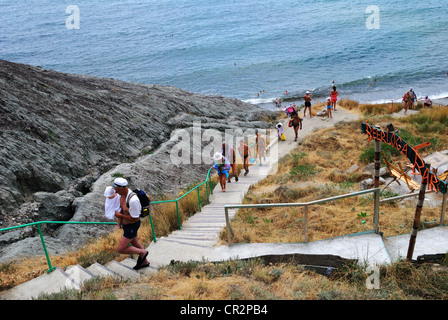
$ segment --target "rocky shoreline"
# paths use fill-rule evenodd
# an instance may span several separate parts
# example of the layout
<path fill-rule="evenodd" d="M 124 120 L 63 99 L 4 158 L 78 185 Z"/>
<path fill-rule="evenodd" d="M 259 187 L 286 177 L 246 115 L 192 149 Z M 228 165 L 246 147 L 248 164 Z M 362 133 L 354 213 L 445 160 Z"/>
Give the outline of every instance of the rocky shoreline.
<path fill-rule="evenodd" d="M 210 164 L 173 165 L 170 159 L 171 148 L 179 142 L 172 138 L 180 130 L 192 134 L 193 122 L 201 124 L 201 133 L 210 128 L 223 133 L 230 129 L 260 129 L 272 127 L 271 120 L 275 119 L 276 113 L 238 100 L 219 96 L 206 96 L 167 86 L 137 84 L 111 79 L 82 75 L 65 74 L 37 67 L 0 60 L 0 112 L 1 144 L 0 177 L 2 181 L 0 188 L 0 228 L 43 220 L 82 221 L 106 221 L 103 212 L 105 186 L 109 185 L 115 175 L 125 176 L 132 186 L 146 188 L 156 200 L 158 194 L 175 194 L 184 186 L 203 180 Z M 44 254 L 35 227 L 27 227 L 0 233 L 0 262 L 24 256 Z M 96 237 L 107 232 L 107 228 L 94 226 L 88 227 L 50 225 L 44 229 L 48 236 L 46 243 L 51 254 L 58 254 L 83 244 L 87 238 Z M 202 141 L 202 147 L 210 142 Z"/>

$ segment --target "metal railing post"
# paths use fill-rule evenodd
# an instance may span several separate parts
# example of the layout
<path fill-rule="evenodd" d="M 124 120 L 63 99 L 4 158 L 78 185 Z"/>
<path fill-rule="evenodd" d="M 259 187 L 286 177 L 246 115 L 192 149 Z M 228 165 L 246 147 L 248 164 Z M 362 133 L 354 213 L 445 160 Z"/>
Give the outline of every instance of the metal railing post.
<path fill-rule="evenodd" d="M 228 241 L 228 245 L 231 245 L 231 233 L 233 236 L 233 230 L 231 229 L 230 222 L 229 218 L 228 209 L 229 208 L 225 207 L 225 215 L 226 223 L 227 233 Z"/>
<path fill-rule="evenodd" d="M 178 221 L 179 229 L 182 229 L 181 224 L 179 212 L 178 200 L 176 200 L 176 208 Z"/>
<path fill-rule="evenodd" d="M 199 206 L 199 211 L 203 211 L 201 209 L 201 204 L 200 193 L 200 189 L 199 191 L 200 187 L 197 187 L 198 202 Z"/>
<path fill-rule="evenodd" d="M 47 273 L 49 273 L 56 269 L 54 268 L 56 267 L 52 267 L 48 252 L 46 247 L 42 232 L 41 230 L 40 223 L 36 225 L 37 226 L 40 237 L 42 243 L 46 258 L 49 268 L 47 271 Z"/>
<path fill-rule="evenodd" d="M 149 213 L 148 217 L 149 217 L 151 228 L 153 236 L 153 238 L 154 242 L 158 242 L 157 241 L 156 237 L 153 223 L 151 215 L 151 213 Z"/>
<path fill-rule="evenodd" d="M 380 190 L 381 189 L 377 188 L 376 189 L 374 192 L 374 231 L 377 235 L 379 232 L 379 212 L 380 194 Z"/>
<path fill-rule="evenodd" d="M 304 242 L 307 243 L 308 241 L 308 205 L 305 205 L 304 214 Z"/>
<path fill-rule="evenodd" d="M 209 178 L 208 174 L 207 177 L 205 185 L 206 187 L 207 201 L 208 202 L 210 201 L 209 196 L 209 189 L 208 185 L 207 181 L 208 183 L 207 179 Z"/>

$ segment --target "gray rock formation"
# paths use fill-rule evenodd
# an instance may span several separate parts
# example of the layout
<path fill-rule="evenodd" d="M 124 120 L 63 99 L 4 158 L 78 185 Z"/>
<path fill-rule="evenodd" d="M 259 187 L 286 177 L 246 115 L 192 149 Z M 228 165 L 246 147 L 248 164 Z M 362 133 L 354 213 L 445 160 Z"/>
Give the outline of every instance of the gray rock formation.
<path fill-rule="evenodd" d="M 106 186 L 111 184 L 114 175 L 122 175 L 128 179 L 131 186 L 144 188 L 157 200 L 157 194 L 176 194 L 179 189 L 188 184 L 204 180 L 211 163 L 187 164 L 174 165 L 170 158 L 172 148 L 180 143 L 178 139 L 170 139 L 177 132 L 193 134 L 193 123 L 200 123 L 202 133 L 211 128 L 223 133 L 228 129 L 243 130 L 270 127 L 274 114 L 257 106 L 234 99 L 217 96 L 206 96 L 167 86 L 137 84 L 85 75 L 66 74 L 31 66 L 0 60 L 0 132 L 1 136 L 0 177 L 0 228 L 44 220 L 106 221 L 103 212 L 104 200 L 103 193 Z M 30 227 L 0 233 L 0 258 L 42 253 L 40 241 L 33 241 L 29 237 L 37 235 L 35 228 Z M 97 237 L 104 229 L 97 227 L 88 228 L 71 225 L 48 225 L 45 230 L 53 237 L 46 242 L 63 243 L 66 248 L 81 244 L 89 237 Z M 202 150 L 191 150 L 190 159 L 198 155 Z M 24 246 L 14 243 L 23 238 L 28 238 Z M 210 142 L 205 139 L 201 144 L 201 149 Z"/>

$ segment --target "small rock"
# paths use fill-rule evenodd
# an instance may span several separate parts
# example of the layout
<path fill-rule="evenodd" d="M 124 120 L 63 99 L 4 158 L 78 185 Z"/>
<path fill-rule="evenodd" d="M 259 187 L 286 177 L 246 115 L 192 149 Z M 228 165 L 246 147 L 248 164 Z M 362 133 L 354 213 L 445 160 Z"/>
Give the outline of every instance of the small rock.
<path fill-rule="evenodd" d="M 345 172 L 349 174 L 354 172 L 358 170 L 359 168 L 359 166 L 355 164 L 353 165 Z"/>

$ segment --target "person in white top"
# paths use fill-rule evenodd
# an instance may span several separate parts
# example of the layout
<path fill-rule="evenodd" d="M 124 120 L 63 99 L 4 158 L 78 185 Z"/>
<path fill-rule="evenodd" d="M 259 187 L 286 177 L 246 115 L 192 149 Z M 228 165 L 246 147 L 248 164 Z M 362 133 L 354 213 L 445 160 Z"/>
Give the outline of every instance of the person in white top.
<path fill-rule="evenodd" d="M 284 129 L 282 123 L 278 123 L 276 126 L 278 135 L 278 139 L 283 141 L 287 139 L 285 137 L 284 134 Z"/>
<path fill-rule="evenodd" d="M 432 103 L 431 99 L 427 96 L 425 96 L 424 105 L 425 108 L 430 108 L 432 107 Z"/>
<path fill-rule="evenodd" d="M 115 218 L 115 213 L 116 211 L 121 212 L 120 201 L 120 197 L 111 186 L 107 186 L 104 193 L 105 198 L 105 215 L 107 219 L 112 220 Z M 118 220 L 118 226 L 120 229 L 122 224 L 122 220 L 120 217 Z"/>
<path fill-rule="evenodd" d="M 122 220 L 123 235 L 117 247 L 117 252 L 124 254 L 138 254 L 137 264 L 133 268 L 137 270 L 143 267 L 148 267 L 150 263 L 146 258 L 149 252 L 145 249 L 138 239 L 138 230 L 140 226 L 140 221 L 141 205 L 137 195 L 133 196 L 132 190 L 127 187 L 128 183 L 126 179 L 122 178 L 116 178 L 112 186 L 120 196 L 120 200 L 121 212 L 115 212 L 115 216 Z"/>

